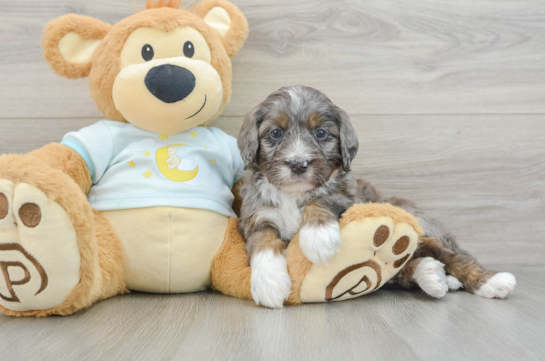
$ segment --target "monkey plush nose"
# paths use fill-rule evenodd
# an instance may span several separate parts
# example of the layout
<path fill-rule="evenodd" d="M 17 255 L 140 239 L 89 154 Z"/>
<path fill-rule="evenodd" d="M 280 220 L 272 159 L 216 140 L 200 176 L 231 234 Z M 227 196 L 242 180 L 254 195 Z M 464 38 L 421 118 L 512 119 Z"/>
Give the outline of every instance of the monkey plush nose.
<path fill-rule="evenodd" d="M 289 167 L 292 172 L 293 173 L 298 175 L 302 174 L 306 172 L 308 167 L 308 161 L 289 161 L 288 164 Z"/>
<path fill-rule="evenodd" d="M 182 67 L 168 64 L 164 64 L 150 69 L 147 74 L 144 81 L 147 88 L 152 94 L 160 100 L 166 103 L 174 103 L 184 99 L 194 90 L 196 81 L 194 74 L 187 69 Z"/>

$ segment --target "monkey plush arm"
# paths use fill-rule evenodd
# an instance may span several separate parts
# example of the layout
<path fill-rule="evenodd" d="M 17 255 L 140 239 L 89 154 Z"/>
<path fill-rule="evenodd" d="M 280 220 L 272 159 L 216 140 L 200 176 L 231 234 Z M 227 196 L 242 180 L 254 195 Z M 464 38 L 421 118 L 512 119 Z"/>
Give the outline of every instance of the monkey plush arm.
<path fill-rule="evenodd" d="M 60 144 L 56 143 L 52 143 L 38 150 L 31 152 L 27 156 L 62 172 L 71 177 L 85 194 L 88 193 L 93 183 L 97 182 L 105 172 L 114 156 L 114 137 L 112 134 L 110 125 L 108 121 L 100 121 L 96 123 L 74 132 L 67 133 Z"/>
<path fill-rule="evenodd" d="M 51 143 L 37 150 L 32 151 L 25 156 L 31 157 L 41 162 L 70 176 L 85 194 L 89 192 L 92 182 L 89 169 L 82 157 L 75 151 L 69 147 L 58 143 Z"/>

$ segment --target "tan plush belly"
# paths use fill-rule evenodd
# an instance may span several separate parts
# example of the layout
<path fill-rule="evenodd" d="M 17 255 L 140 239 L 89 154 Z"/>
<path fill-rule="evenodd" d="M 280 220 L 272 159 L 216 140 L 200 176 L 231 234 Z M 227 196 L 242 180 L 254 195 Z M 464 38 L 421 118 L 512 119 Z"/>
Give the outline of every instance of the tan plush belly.
<path fill-rule="evenodd" d="M 121 240 L 123 251 L 125 276 L 128 289 L 147 292 L 168 293 L 194 292 L 206 289 L 210 283 L 210 269 L 212 259 L 223 242 L 228 221 L 228 217 L 207 210 L 166 207 L 147 208 L 101 212 L 111 223 Z"/>

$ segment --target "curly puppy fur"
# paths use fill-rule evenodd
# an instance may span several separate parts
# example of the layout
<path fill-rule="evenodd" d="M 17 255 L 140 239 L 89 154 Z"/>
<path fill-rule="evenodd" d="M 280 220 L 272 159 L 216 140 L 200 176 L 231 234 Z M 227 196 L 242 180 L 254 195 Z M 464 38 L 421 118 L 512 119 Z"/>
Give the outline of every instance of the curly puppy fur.
<path fill-rule="evenodd" d="M 353 204 L 358 202 L 358 183 L 350 177 L 350 163 L 357 153 L 358 141 L 347 114 L 335 105 L 323 93 L 311 88 L 299 86 L 280 89 L 273 93 L 247 115 L 237 141 L 246 167 L 241 194 L 243 198 L 239 228 L 247 243 L 249 263 L 254 254 L 269 248 L 280 254 L 303 225 L 316 227 L 338 221 L 339 217 Z"/>
<path fill-rule="evenodd" d="M 461 281 L 466 290 L 475 293 L 497 272 L 484 269 L 471 254 L 459 247 L 454 236 L 438 221 L 429 217 L 408 200 L 394 197 L 384 197 L 368 182 L 351 178 L 350 163 L 355 156 L 358 148 L 358 141 L 347 114 L 335 105 L 320 91 L 303 86 L 283 87 L 270 95 L 247 115 L 238 138 L 238 142 L 246 168 L 241 189 L 242 203 L 239 228 L 245 240 L 249 264 L 257 253 L 271 250 L 281 257 L 289 241 L 299 232 L 302 237 L 305 229 L 313 228 L 314 247 L 331 247 L 330 252 L 326 250 L 325 261 L 319 258 L 311 259 L 313 251 L 308 250 L 301 244 L 305 256 L 315 263 L 327 263 L 327 258 L 335 253 L 335 244 L 319 244 L 314 240 L 325 234 L 329 238 L 334 238 L 340 216 L 354 203 L 388 203 L 403 209 L 417 217 L 426 235 L 420 247 L 404 268 L 392 281 L 406 288 L 417 286 L 414 273 L 420 261 L 426 257 L 433 257 L 445 265 L 446 272 Z"/>

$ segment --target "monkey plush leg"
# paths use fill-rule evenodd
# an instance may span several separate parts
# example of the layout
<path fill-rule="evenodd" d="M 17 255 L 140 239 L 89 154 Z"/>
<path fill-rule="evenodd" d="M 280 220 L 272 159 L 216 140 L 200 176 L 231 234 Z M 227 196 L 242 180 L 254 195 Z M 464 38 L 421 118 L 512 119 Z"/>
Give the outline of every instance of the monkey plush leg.
<path fill-rule="evenodd" d="M 321 302 L 346 300 L 370 293 L 379 288 L 398 273 L 414 253 L 423 231 L 415 217 L 401 209 L 388 204 L 356 204 L 346 211 L 339 221 L 341 240 L 339 251 L 331 258 L 327 267 L 313 264 L 305 258 L 299 246 L 297 236 L 288 247 L 288 269 L 292 279 L 292 291 L 288 302 L 294 304 L 312 302 Z"/>
<path fill-rule="evenodd" d="M 248 264 L 247 255 L 245 248 L 245 243 L 237 228 L 237 218 L 231 218 L 229 221 L 224 242 L 213 259 L 211 269 L 211 287 L 215 290 L 234 297 L 252 300 L 251 287 L 251 269 Z"/>
<path fill-rule="evenodd" d="M 0 312 L 15 316 L 30 316 L 67 315 L 89 306 L 94 302 L 127 291 L 124 284 L 120 242 L 106 220 L 97 212 L 92 210 L 80 186 L 73 177 L 48 165 L 47 158 L 42 161 L 37 157 L 6 155 L 0 158 Z"/>
<path fill-rule="evenodd" d="M 288 271 L 292 280 L 291 294 L 285 304 L 299 304 L 309 302 L 322 302 L 343 300 L 357 297 L 372 292 L 380 287 L 399 272 L 416 250 L 419 239 L 423 232 L 416 219 L 408 213 L 396 207 L 386 204 L 358 204 L 350 208 L 340 219 L 341 243 L 339 250 L 330 260 L 329 265 L 315 265 L 305 257 L 299 245 L 299 236 L 295 237 L 288 247 L 287 259 L 288 263 Z M 224 242 L 213 260 L 211 270 L 212 288 L 225 294 L 246 299 L 252 299 L 250 278 L 251 272 L 244 247 L 245 244 L 237 229 L 237 221 L 233 217 L 229 223 Z"/>

